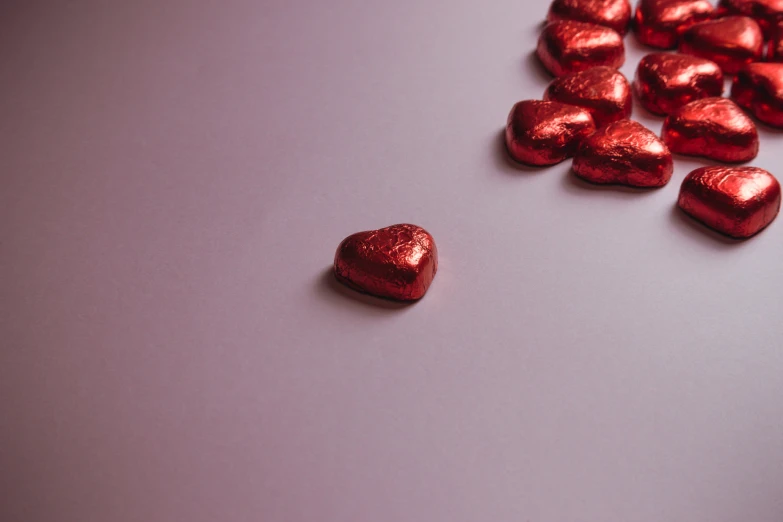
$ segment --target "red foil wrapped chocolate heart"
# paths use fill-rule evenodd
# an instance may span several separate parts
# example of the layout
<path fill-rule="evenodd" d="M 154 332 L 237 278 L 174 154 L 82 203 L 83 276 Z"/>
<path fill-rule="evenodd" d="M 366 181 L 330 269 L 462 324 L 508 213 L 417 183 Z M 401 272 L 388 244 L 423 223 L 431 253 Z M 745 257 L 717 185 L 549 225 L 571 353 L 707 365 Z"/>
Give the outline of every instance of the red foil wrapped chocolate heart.
<path fill-rule="evenodd" d="M 780 21 L 783 21 L 783 0 L 721 0 L 718 4 L 718 13 L 720 16 L 741 15 L 754 18 L 759 24 L 766 35 L 769 36 L 773 27 Z"/>
<path fill-rule="evenodd" d="M 510 156 L 517 161 L 536 166 L 543 166 L 556 164 L 573 155 L 581 141 L 597 130 L 590 112 L 582 108 L 557 102 L 532 100 L 515 103 L 508 117 L 505 133 L 506 144 Z"/>
<path fill-rule="evenodd" d="M 712 61 L 694 56 L 669 53 L 655 53 L 645 56 L 639 63 L 634 80 L 633 87 L 639 101 L 651 114 L 666 115 L 695 100 L 704 98 L 721 96 L 724 86 L 724 78 L 721 68 Z"/>
<path fill-rule="evenodd" d="M 681 209 L 694 218 L 717 231 L 736 238 L 746 238 L 754 235 L 770 224 L 778 214 L 781 203 L 781 188 L 774 176 L 765 170 L 753 167 L 732 167 L 715 166 L 696 169 L 685 178 L 681 186 L 678 204 Z"/>
<path fill-rule="evenodd" d="M 708 0 L 641 0 L 634 14 L 634 28 L 639 41 L 647 45 L 663 49 L 670 49 L 676 47 L 681 33 L 693 24 L 708 20 L 714 16 L 714 9 Z"/>
<path fill-rule="evenodd" d="M 602 128 L 582 142 L 574 158 L 573 169 L 577 175 L 593 183 L 608 184 L 619 184 L 640 187 L 659 187 L 668 183 L 673 173 L 673 158 L 667 146 L 652 132 L 639 123 L 631 120 L 622 120 Z"/>
<path fill-rule="evenodd" d="M 572 20 L 597 24 L 609 27 L 621 34 L 625 34 L 628 29 L 631 17 L 631 6 L 629 0 L 553 0 L 547 18 L 549 22 L 564 20 Z"/>
<path fill-rule="evenodd" d="M 410 301 L 422 298 L 432 282 L 438 268 L 438 253 L 432 236 L 421 227 L 408 224 L 400 224 L 377 230 L 356 233 L 343 240 L 337 248 L 334 261 L 334 273 L 337 280 L 355 290 L 381 297 L 402 301 Z"/>
<path fill-rule="evenodd" d="M 769 125 L 778 128 L 783 128 L 783 63 L 754 63 L 747 66 L 735 76 L 732 88 L 731 96 L 739 105 L 751 111 L 756 118 Z"/>
<path fill-rule="evenodd" d="M 759 26 L 752 18 L 740 16 L 732 16 L 724 18 L 697 23 L 684 31 L 680 39 L 679 50 L 684 53 L 712 60 L 722 68 L 725 73 L 733 74 L 739 71 L 744 65 L 761 60 L 764 49 L 764 40 L 762 32 Z"/>
<path fill-rule="evenodd" d="M 631 88 L 625 77 L 614 68 L 602 66 L 564 76 L 556 79 L 549 85 L 544 94 L 544 99 L 578 106 L 589 110 L 598 128 L 611 123 L 631 116 L 633 103 Z"/>
<path fill-rule="evenodd" d="M 544 28 L 538 40 L 537 53 L 540 60 L 547 70 L 555 76 L 560 76 L 589 69 L 589 68 L 602 65 L 618 68 L 623 65 L 625 58 L 625 51 L 622 36 L 611 28 L 589 23 L 573 21 L 558 21 L 549 24 Z"/>
<path fill-rule="evenodd" d="M 757 156 L 759 145 L 759 139 L 757 129 L 754 123 L 737 104 L 726 98 L 704 98 L 690 103 L 671 113 L 665 120 L 662 132 L 662 138 L 672 152 L 686 155 L 701 156 L 729 163 L 749 161 Z"/>

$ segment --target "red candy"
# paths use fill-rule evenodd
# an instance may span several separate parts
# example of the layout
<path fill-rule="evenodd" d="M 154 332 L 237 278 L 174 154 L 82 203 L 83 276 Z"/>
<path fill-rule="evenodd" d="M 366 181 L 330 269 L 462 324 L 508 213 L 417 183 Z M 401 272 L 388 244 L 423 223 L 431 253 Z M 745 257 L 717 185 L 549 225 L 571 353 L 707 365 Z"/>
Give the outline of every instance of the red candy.
<path fill-rule="evenodd" d="M 438 265 L 438 253 L 432 236 L 421 227 L 408 224 L 400 224 L 381 229 L 353 234 L 342 241 L 336 251 L 334 263 L 334 274 L 338 281 L 358 291 L 381 297 L 402 301 L 410 301 L 419 299 L 424 296 L 436 273 Z"/>
<path fill-rule="evenodd" d="M 578 106 L 587 109 L 591 114 L 598 128 L 611 123 L 631 116 L 633 103 L 630 85 L 624 76 L 615 69 L 608 67 L 596 67 L 587 70 L 558 78 L 551 82 L 544 94 L 544 99 Z"/>
<path fill-rule="evenodd" d="M 731 96 L 739 105 L 749 110 L 761 121 L 773 127 L 783 128 L 783 63 L 754 63 L 747 66 L 736 75 L 733 83 Z"/>
<path fill-rule="evenodd" d="M 625 51 L 622 36 L 617 32 L 610 28 L 594 24 L 574 21 L 558 21 L 549 24 L 544 28 L 538 41 L 537 52 L 539 58 L 547 70 L 556 77 L 589 69 L 593 67 L 602 65 L 617 68 L 623 65 L 625 58 Z"/>
<path fill-rule="evenodd" d="M 586 139 L 580 146 L 573 162 L 573 170 L 579 176 L 593 183 L 610 184 L 620 184 L 638 187 L 659 187 L 667 184 L 673 174 L 673 161 L 671 153 L 664 143 L 652 132 L 638 122 L 623 120 L 611 124 L 601 129 Z"/>
<path fill-rule="evenodd" d="M 773 175 L 763 169 L 752 167 L 729 167 L 715 166 L 696 169 L 685 178 L 681 186 L 678 204 L 681 209 L 694 218 L 717 231 L 736 238 L 746 238 L 754 235 L 770 224 L 778 214 L 781 203 L 781 187 Z"/>
<path fill-rule="evenodd" d="M 767 57 L 767 61 L 778 62 L 783 62 L 783 22 L 778 22 L 771 30 L 770 40 L 768 44 Z"/>
<path fill-rule="evenodd" d="M 634 21 L 634 27 L 639 41 L 650 46 L 665 49 L 676 48 L 680 33 L 695 23 L 710 19 L 714 13 L 714 9 L 708 0 L 641 0 L 635 12 Z"/>
<path fill-rule="evenodd" d="M 672 152 L 686 155 L 701 156 L 725 162 L 744 162 L 755 158 L 758 152 L 759 144 L 758 132 L 754 123 L 737 104 L 727 98 L 704 98 L 690 103 L 671 113 L 665 120 L 662 132 L 662 138 Z"/>
<path fill-rule="evenodd" d="M 597 129 L 589 112 L 581 108 L 557 102 L 530 100 L 517 103 L 512 109 L 508 117 L 505 135 L 507 148 L 511 157 L 517 161 L 531 165 L 544 166 L 558 163 L 574 155 L 581 141 Z"/>
<path fill-rule="evenodd" d="M 739 16 L 723 18 L 699 23 L 692 26 L 683 33 L 680 41 L 679 50 L 686 54 L 690 54 L 714 61 L 722 68 L 725 73 L 734 74 L 740 70 L 744 65 L 761 60 L 764 49 L 764 40 L 762 32 L 759 26 L 752 18 Z"/>
<path fill-rule="evenodd" d="M 649 111 L 658 115 L 666 115 L 695 100 L 704 98 L 721 96 L 724 86 L 724 78 L 720 67 L 712 61 L 693 56 L 667 53 L 655 53 L 645 56 L 639 63 L 633 84 L 634 90 L 641 104 Z"/>
<path fill-rule="evenodd" d="M 571 20 L 592 23 L 609 27 L 623 35 L 627 32 L 631 16 L 631 8 L 629 0 L 554 0 L 551 5 L 547 19 L 550 22 L 562 20 Z"/>
<path fill-rule="evenodd" d="M 764 31 L 765 35 L 769 36 L 773 27 L 780 21 L 783 21 L 783 0 L 720 0 L 718 7 L 718 12 L 720 16 L 733 15 L 740 15 L 752 17 L 757 21 Z"/>

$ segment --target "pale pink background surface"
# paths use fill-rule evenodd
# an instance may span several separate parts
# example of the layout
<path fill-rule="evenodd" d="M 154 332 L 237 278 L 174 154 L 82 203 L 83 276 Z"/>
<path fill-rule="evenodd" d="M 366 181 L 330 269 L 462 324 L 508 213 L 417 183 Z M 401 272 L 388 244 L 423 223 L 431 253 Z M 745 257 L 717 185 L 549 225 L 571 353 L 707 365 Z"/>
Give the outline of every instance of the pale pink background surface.
<path fill-rule="evenodd" d="M 783 518 L 783 221 L 747 243 L 731 244 L 682 217 L 673 207 L 681 179 L 701 162 L 679 159 L 673 183 L 661 190 L 641 193 L 585 186 L 569 175 L 569 164 L 531 172 L 516 170 L 504 160 L 498 136 L 513 102 L 540 96 L 548 80 L 529 57 L 547 4 L 536 1 L 401 0 L 14 1 L 0 6 L 0 516 L 3 522 L 259 521 L 268 522 L 568 522 L 780 522 Z M 350 233 L 402 222 L 421 224 L 435 236 L 442 266 L 428 296 L 414 307 L 398 308 L 338 290 L 326 273 L 339 240 Z M 762 154 L 755 163 L 780 175 L 780 136 L 764 129 Z M 628 75 L 644 52 L 629 38 Z M 658 131 L 662 122 L 639 111 L 636 117 Z"/>

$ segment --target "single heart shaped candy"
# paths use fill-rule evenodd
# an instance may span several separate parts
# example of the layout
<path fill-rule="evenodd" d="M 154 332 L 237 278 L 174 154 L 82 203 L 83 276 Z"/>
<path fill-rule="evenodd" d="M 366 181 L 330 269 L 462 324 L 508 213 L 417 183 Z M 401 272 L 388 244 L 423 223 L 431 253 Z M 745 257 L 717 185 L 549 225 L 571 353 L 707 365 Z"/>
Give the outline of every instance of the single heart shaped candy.
<path fill-rule="evenodd" d="M 610 67 L 600 66 L 558 78 L 551 82 L 544 94 L 544 99 L 578 106 L 589 110 L 598 128 L 622 119 L 627 119 L 632 113 L 633 100 L 629 83 L 621 73 Z"/>
<path fill-rule="evenodd" d="M 673 173 L 673 161 L 671 153 L 664 143 L 652 132 L 639 123 L 631 120 L 622 120 L 606 126 L 584 140 L 574 158 L 573 169 L 577 175 L 593 183 L 608 184 L 620 184 L 638 187 L 659 187 L 668 183 Z"/>
<path fill-rule="evenodd" d="M 735 76 L 732 88 L 731 96 L 739 105 L 749 110 L 761 121 L 773 127 L 783 128 L 783 63 L 754 63 L 747 66 Z"/>
<path fill-rule="evenodd" d="M 537 55 L 547 70 L 554 76 L 560 76 L 602 65 L 618 68 L 623 65 L 625 58 L 625 52 L 622 35 L 610 28 L 589 23 L 565 20 L 551 23 L 544 28 L 538 40 Z"/>
<path fill-rule="evenodd" d="M 355 290 L 381 297 L 402 301 L 410 301 L 422 298 L 432 282 L 438 268 L 438 253 L 432 236 L 421 227 L 408 224 L 400 224 L 376 230 L 356 233 L 343 240 L 337 248 L 334 261 L 334 273 L 337 280 Z"/>
<path fill-rule="evenodd" d="M 631 16 L 631 6 L 629 0 L 553 0 L 547 18 L 549 22 L 564 20 L 572 20 L 592 23 L 609 27 L 623 35 L 627 32 Z"/>
<path fill-rule="evenodd" d="M 653 53 L 642 58 L 637 69 L 633 86 L 640 103 L 653 114 L 666 115 L 694 100 L 710 97 L 721 96 L 724 86 L 724 77 L 721 69 L 715 62 L 694 56 L 669 53 Z"/>
<path fill-rule="evenodd" d="M 770 224 L 778 214 L 781 203 L 781 188 L 774 176 L 765 170 L 753 167 L 732 167 L 714 166 L 696 169 L 685 178 L 682 184 L 678 201 L 678 206 L 689 215 L 708 226 L 722 233 L 737 238 L 745 238 L 754 235 Z"/>
<path fill-rule="evenodd" d="M 634 28 L 639 41 L 647 45 L 663 49 L 670 49 L 676 47 L 680 34 L 693 24 L 710 19 L 714 14 L 714 9 L 708 0 L 641 0 L 635 12 L 634 19 Z"/>
<path fill-rule="evenodd" d="M 701 156 L 729 163 L 749 161 L 757 156 L 759 145 L 759 139 L 756 125 L 735 102 L 726 98 L 706 98 L 689 103 L 672 113 L 665 119 L 661 136 L 672 152 L 686 155 Z"/>
<path fill-rule="evenodd" d="M 771 30 L 779 21 L 783 20 L 783 0 L 721 0 L 718 4 L 718 16 L 741 15 L 748 16 L 754 18 L 759 24 L 764 31 L 765 35 L 769 36 Z"/>
<path fill-rule="evenodd" d="M 683 32 L 679 46 L 680 52 L 702 57 L 714 61 L 722 68 L 725 73 L 732 74 L 736 73 L 746 64 L 761 60 L 764 49 L 764 38 L 760 27 L 752 18 L 741 16 L 731 16 L 724 18 L 697 23 L 693 25 Z"/>
<path fill-rule="evenodd" d="M 552 165 L 574 155 L 580 142 L 596 130 L 593 119 L 589 112 L 582 108 L 557 102 L 532 100 L 515 103 L 508 117 L 505 133 L 505 139 L 509 155 L 517 161 L 531 165 L 540 166 Z"/>

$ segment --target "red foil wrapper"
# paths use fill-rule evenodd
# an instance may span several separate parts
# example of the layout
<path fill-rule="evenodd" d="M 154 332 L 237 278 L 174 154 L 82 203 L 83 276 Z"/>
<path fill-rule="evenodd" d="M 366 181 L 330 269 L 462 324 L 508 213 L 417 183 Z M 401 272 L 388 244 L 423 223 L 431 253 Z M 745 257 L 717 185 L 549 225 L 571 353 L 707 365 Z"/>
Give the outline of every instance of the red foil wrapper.
<path fill-rule="evenodd" d="M 625 34 L 629 27 L 631 16 L 631 6 L 629 0 L 553 0 L 547 18 L 549 22 L 564 20 L 571 20 L 592 23 L 609 27 L 621 34 Z"/>
<path fill-rule="evenodd" d="M 734 74 L 740 70 L 744 65 L 761 60 L 764 49 L 764 40 L 762 32 L 759 26 L 752 18 L 740 16 L 733 16 L 724 18 L 698 23 L 684 31 L 680 40 L 679 50 L 684 53 L 701 57 L 714 61 L 722 68 L 725 73 Z"/>
<path fill-rule="evenodd" d="M 767 60 L 773 62 L 783 62 L 783 22 L 780 22 L 771 29 L 771 37 L 768 45 Z"/>
<path fill-rule="evenodd" d="M 588 111 L 579 107 L 548 101 L 529 100 L 519 102 L 513 107 L 508 117 L 505 133 L 506 144 L 510 156 L 518 162 L 536 166 L 553 165 L 573 156 L 582 140 L 594 132 L 596 128 L 592 117 Z"/>
<path fill-rule="evenodd" d="M 377 230 L 356 233 L 343 240 L 337 248 L 334 261 L 334 273 L 337 280 L 355 290 L 381 297 L 401 301 L 412 301 L 422 298 L 432 282 L 438 268 L 438 253 L 432 236 L 421 227 L 408 224 L 400 224 Z"/>
<path fill-rule="evenodd" d="M 783 0 L 721 0 L 718 4 L 718 13 L 720 16 L 741 15 L 754 18 L 759 24 L 766 35 L 771 37 L 771 32 L 778 22 L 783 21 Z"/>
<path fill-rule="evenodd" d="M 751 111 L 757 119 L 771 126 L 778 128 L 783 128 L 783 63 L 754 63 L 747 66 L 735 76 L 732 88 L 731 96 L 739 105 Z"/>
<path fill-rule="evenodd" d="M 667 146 L 652 132 L 638 122 L 623 120 L 606 126 L 584 140 L 574 158 L 573 169 L 577 175 L 593 183 L 608 184 L 619 184 L 637 187 L 659 187 L 668 183 L 673 173 L 673 158 Z"/>
<path fill-rule="evenodd" d="M 759 139 L 756 125 L 737 104 L 726 98 L 704 98 L 690 103 L 671 113 L 666 119 L 663 126 L 662 135 L 664 141 L 672 152 L 687 155 L 700 156 L 730 163 L 749 161 L 757 156 L 759 145 Z"/>
<path fill-rule="evenodd" d="M 544 99 L 578 106 L 589 110 L 598 128 L 613 122 L 630 117 L 632 112 L 633 102 L 631 88 L 625 77 L 614 68 L 602 66 L 564 76 L 556 79 L 549 85 L 544 94 Z"/>
<path fill-rule="evenodd" d="M 692 101 L 705 98 L 721 96 L 724 88 L 724 77 L 721 69 L 715 62 L 694 56 L 668 53 L 655 53 L 645 56 L 639 63 L 634 80 L 633 87 L 639 101 L 651 113 L 659 115 L 667 115 Z"/>
<path fill-rule="evenodd" d="M 602 65 L 617 68 L 623 65 L 625 58 L 625 51 L 622 36 L 611 28 L 589 23 L 573 21 L 558 21 L 549 24 L 544 28 L 538 40 L 537 53 L 540 60 L 547 70 L 555 76 L 560 76 L 589 69 L 593 67 Z"/>
<path fill-rule="evenodd" d="M 634 29 L 640 42 L 647 45 L 663 49 L 671 49 L 676 47 L 681 33 L 693 24 L 708 20 L 714 16 L 714 9 L 708 0 L 641 0 L 635 12 L 634 19 Z"/>
<path fill-rule="evenodd" d="M 753 167 L 732 167 L 714 166 L 700 168 L 690 173 L 683 181 L 678 201 L 679 207 L 689 215 L 708 226 L 724 234 L 737 238 L 746 238 L 754 235 L 770 224 L 779 212 L 781 201 L 781 188 L 774 176 L 765 170 Z"/>

